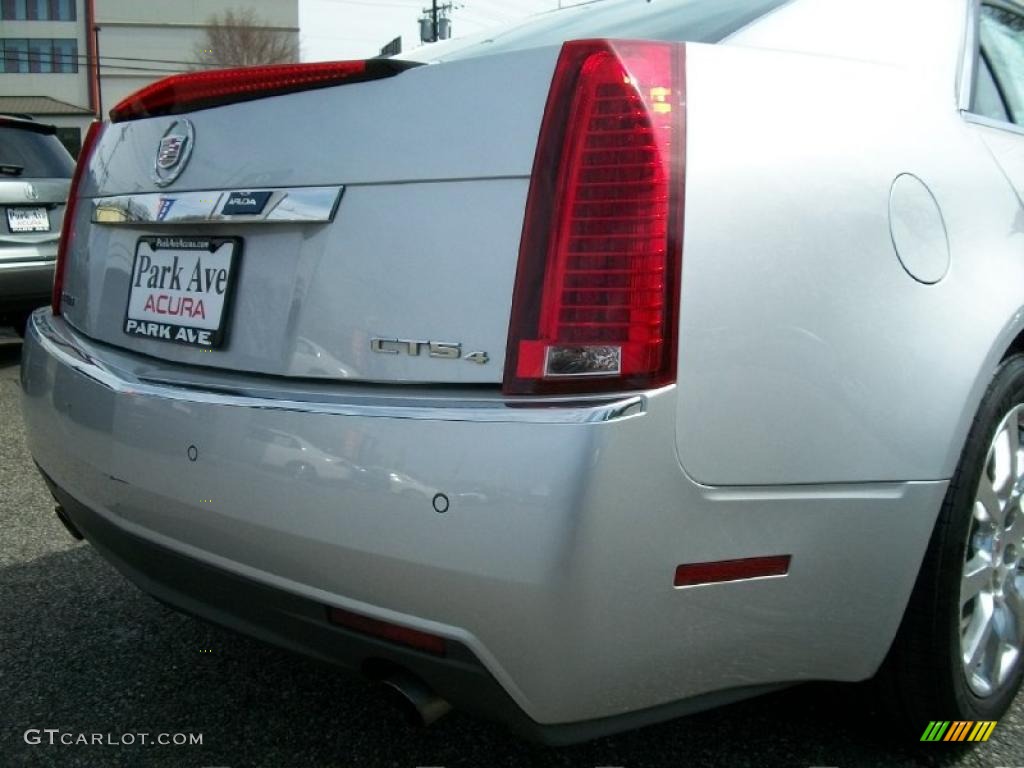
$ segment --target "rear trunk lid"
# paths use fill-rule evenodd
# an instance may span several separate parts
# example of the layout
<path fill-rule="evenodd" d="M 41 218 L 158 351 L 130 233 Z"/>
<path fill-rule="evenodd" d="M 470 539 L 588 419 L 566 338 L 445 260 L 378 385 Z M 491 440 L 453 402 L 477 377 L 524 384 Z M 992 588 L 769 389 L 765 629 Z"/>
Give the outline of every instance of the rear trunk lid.
<path fill-rule="evenodd" d="M 538 131 L 558 48 L 546 48 L 467 61 L 417 67 L 388 78 L 277 96 L 191 112 L 108 124 L 84 176 L 64 285 L 64 315 L 73 325 L 95 339 L 171 362 L 286 376 L 392 382 L 500 384 L 522 220 Z"/>
<path fill-rule="evenodd" d="M 466 44 L 439 44 L 422 54 L 441 61 L 377 79 L 218 106 L 115 123 L 107 128 L 87 168 L 63 281 L 64 314 L 73 325 L 96 339 L 169 362 L 282 376 L 391 383 L 502 384 L 513 296 L 531 174 L 547 179 L 557 171 L 552 153 L 538 149 L 538 138 L 562 41 L 573 38 L 633 37 L 648 40 L 716 42 L 784 4 L 785 0 L 757 0 L 724 6 L 719 0 L 609 1 L 555 12 Z M 522 377 L 577 376 L 574 360 L 601 366 L 605 389 L 624 386 L 619 377 L 654 358 L 641 350 L 622 363 L 623 346 L 602 341 L 636 321 L 646 329 L 640 342 L 660 351 L 675 343 L 661 332 L 672 295 L 653 308 L 612 300 L 629 291 L 629 300 L 663 288 L 634 282 L 645 260 L 616 262 L 624 243 L 648 242 L 629 227 L 639 203 L 623 191 L 635 173 L 648 173 L 625 153 L 610 162 L 591 147 L 587 162 L 612 164 L 579 172 L 593 181 L 591 205 L 564 208 L 582 219 L 566 225 L 574 252 L 565 285 L 544 323 L 520 322 L 514 330 L 527 354 Z M 639 91 L 626 99 L 601 97 L 601 109 L 620 110 L 626 133 L 643 127 L 631 110 Z M 536 320 L 535 281 L 522 289 L 524 316 Z M 602 208 L 600 184 L 610 184 L 623 200 Z M 668 98 L 672 92 L 658 81 L 644 98 Z M 215 89 L 223 72 L 194 75 Z M 547 252 L 528 245 L 531 263 Z M 564 102 L 558 120 L 576 119 Z M 662 273 L 652 266 L 646 279 L 657 282 Z"/>

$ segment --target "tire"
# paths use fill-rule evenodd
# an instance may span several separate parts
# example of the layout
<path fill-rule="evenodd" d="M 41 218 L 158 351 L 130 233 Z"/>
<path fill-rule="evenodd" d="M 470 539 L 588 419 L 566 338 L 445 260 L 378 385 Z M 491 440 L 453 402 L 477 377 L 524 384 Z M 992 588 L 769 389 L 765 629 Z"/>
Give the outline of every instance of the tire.
<path fill-rule="evenodd" d="M 1024 425 L 1024 355 L 1007 359 L 994 376 L 972 425 L 955 474 L 952 478 L 901 626 L 879 676 L 888 696 L 887 707 L 901 717 L 907 735 L 919 740 L 931 721 L 997 721 L 1007 711 L 1020 687 L 1024 668 L 1024 517 L 1019 497 L 1024 487 L 1024 451 L 1020 443 Z M 1005 642 L 1004 649 L 1016 647 L 1016 655 L 996 669 L 996 644 Z M 988 622 L 991 631 L 986 644 L 974 641 L 984 636 L 985 617 L 999 616 Z M 1013 457 L 1008 449 L 1011 439 L 1016 450 Z M 966 579 L 967 565 L 976 578 Z M 998 568 L 988 567 L 998 558 Z M 999 537 L 992 532 L 1001 525 Z M 986 491 L 995 487 L 994 497 Z M 963 660 L 972 655 L 971 665 Z M 980 647 L 981 655 L 970 651 Z"/>

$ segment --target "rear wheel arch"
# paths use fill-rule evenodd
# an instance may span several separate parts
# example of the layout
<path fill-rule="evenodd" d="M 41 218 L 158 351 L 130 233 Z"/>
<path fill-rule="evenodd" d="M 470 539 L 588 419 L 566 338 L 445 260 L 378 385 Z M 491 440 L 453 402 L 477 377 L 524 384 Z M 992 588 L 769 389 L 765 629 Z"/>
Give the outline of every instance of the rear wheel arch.
<path fill-rule="evenodd" d="M 878 677 L 887 708 L 919 729 L 928 719 L 998 720 L 1012 701 L 1024 671 L 1017 657 L 1008 679 L 990 694 L 973 695 L 966 681 L 970 675 L 962 671 L 957 660 L 963 652 L 959 644 L 962 627 L 963 594 L 953 591 L 962 588 L 963 573 L 956 567 L 975 539 L 969 537 L 977 507 L 978 472 L 984 472 L 990 454 L 993 428 L 998 437 L 1004 413 L 1024 402 L 1024 350 L 1007 352 L 988 379 L 982 398 L 972 416 L 969 432 L 961 446 L 961 455 L 930 538 L 928 549 L 899 630 Z M 1007 501 L 1007 522 L 1011 515 Z"/>
<path fill-rule="evenodd" d="M 951 479 L 965 450 L 971 429 L 984 401 L 985 396 L 998 372 L 1009 359 L 1024 354 L 1024 306 L 1021 306 L 1012 316 L 997 335 L 978 368 L 975 380 L 963 405 L 962 412 L 954 433 L 950 438 L 950 452 L 945 466 L 949 471 L 943 473 L 942 479 Z M 940 508 L 935 508 L 930 538 L 936 536 L 936 530 L 941 523 Z M 898 633 L 894 633 L 890 643 L 889 657 L 891 657 Z M 904 613 L 909 606 L 911 594 L 907 593 Z M 925 563 L 923 558 L 918 567 L 918 578 Z M 884 673 L 886 664 L 884 660 L 878 672 Z"/>
<path fill-rule="evenodd" d="M 1019 330 L 1008 346 L 1007 346 L 1000 359 L 999 362 L 1001 364 L 1011 357 L 1018 354 L 1024 354 L 1024 322 L 1022 322 Z"/>
<path fill-rule="evenodd" d="M 977 365 L 973 383 L 967 392 L 961 407 L 960 414 L 952 433 L 948 435 L 949 439 L 949 449 L 939 474 L 934 479 L 947 479 L 951 478 L 960 460 L 971 427 L 992 381 L 1003 364 L 1013 356 L 1024 353 L 1024 305 L 1015 308 L 1007 321 L 996 334 L 988 349 Z"/>

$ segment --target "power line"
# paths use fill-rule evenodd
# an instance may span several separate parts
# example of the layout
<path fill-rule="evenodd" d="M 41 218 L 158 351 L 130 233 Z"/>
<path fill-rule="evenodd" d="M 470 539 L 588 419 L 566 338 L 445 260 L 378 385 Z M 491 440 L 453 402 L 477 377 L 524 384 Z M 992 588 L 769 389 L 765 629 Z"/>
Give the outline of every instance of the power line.
<path fill-rule="evenodd" d="M 100 58 L 101 62 L 110 61 L 127 61 L 160 64 L 170 64 L 188 66 L 205 66 L 206 62 L 157 59 L 101 55 Z M 34 53 L 30 51 L 9 51 L 0 54 L 0 61 L 5 58 L 33 56 L 44 58 L 67 58 L 92 59 L 88 54 L 76 53 L 60 53 L 56 54 L 42 53 Z"/>
<path fill-rule="evenodd" d="M 108 60 L 130 61 L 143 62 L 201 66 L 205 62 L 182 61 L 132 57 L 100 55 L 101 61 Z"/>
<path fill-rule="evenodd" d="M 336 40 L 368 42 L 375 42 L 377 38 L 365 36 L 361 37 L 341 36 L 306 33 L 301 35 L 302 38 L 310 38 Z"/>
<path fill-rule="evenodd" d="M 27 53 L 20 51 L 8 51 L 6 55 L 0 57 L 0 61 L 11 58 L 21 61 L 37 61 L 49 63 L 49 65 L 58 65 L 62 62 L 73 58 L 80 63 L 91 63 L 96 59 L 85 53 L 69 53 L 54 55 L 41 55 L 33 53 Z M 99 56 L 100 66 L 105 64 L 115 69 L 122 70 L 134 69 L 151 70 L 158 72 L 178 72 L 178 70 L 153 67 L 137 67 L 133 65 L 119 65 L 119 63 L 110 63 L 106 56 Z M 203 66 L 199 62 L 179 61 L 169 61 L 165 63 L 179 63 L 184 66 Z M 140 58 L 132 60 L 146 61 L 151 59 Z"/>
<path fill-rule="evenodd" d="M 413 9 L 420 3 L 420 0 L 412 0 L 412 4 L 407 5 L 402 3 L 394 2 L 379 2 L 376 0 L 321 0 L 321 2 L 330 2 L 334 3 L 375 7 L 387 7 L 404 9 L 408 10 Z"/>
<path fill-rule="evenodd" d="M 51 66 L 58 66 L 73 58 L 76 64 L 92 64 L 94 59 L 86 54 L 65 54 L 54 56 L 41 56 L 24 52 L 7 52 L 0 60 L 11 59 L 31 63 L 35 61 L 45 62 Z M 132 66 L 121 64 L 108 64 L 108 69 L 173 74 L 181 72 L 181 69 Z M 59 72 L 40 73 L 24 72 L 8 72 L 5 74 L 68 74 Z M 106 57 L 100 56 L 101 67 Z M 139 61 L 148 61 L 141 58 Z M 181 64 L 188 64 L 186 61 Z"/>

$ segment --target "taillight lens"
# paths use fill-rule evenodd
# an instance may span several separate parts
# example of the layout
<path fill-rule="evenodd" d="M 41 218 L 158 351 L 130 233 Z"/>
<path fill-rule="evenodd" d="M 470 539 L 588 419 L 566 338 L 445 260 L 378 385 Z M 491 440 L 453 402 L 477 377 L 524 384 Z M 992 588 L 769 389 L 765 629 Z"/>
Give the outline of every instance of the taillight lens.
<path fill-rule="evenodd" d="M 103 130 L 103 123 L 95 120 L 89 126 L 85 135 L 70 185 L 58 247 L 51 301 L 53 315 L 60 315 L 61 309 L 64 279 L 69 252 L 73 242 L 75 222 L 81 179 L 87 169 L 93 152 Z"/>
<path fill-rule="evenodd" d="M 289 93 L 389 77 L 418 64 L 388 59 L 274 65 L 203 71 L 169 76 L 139 90 L 118 103 L 110 112 L 111 123 L 149 117 L 178 114 L 201 109 Z"/>
<path fill-rule="evenodd" d="M 565 43 L 558 60 L 539 137 L 528 200 L 511 315 L 504 384 L 506 394 L 571 393 L 657 387 L 675 380 L 684 183 L 684 45 L 656 42 L 588 40 Z"/>

